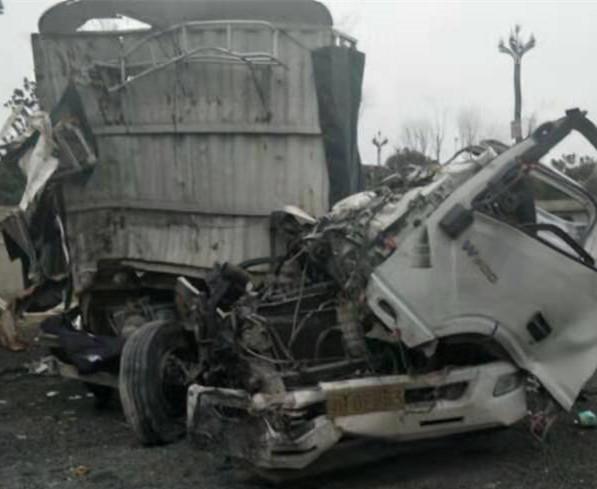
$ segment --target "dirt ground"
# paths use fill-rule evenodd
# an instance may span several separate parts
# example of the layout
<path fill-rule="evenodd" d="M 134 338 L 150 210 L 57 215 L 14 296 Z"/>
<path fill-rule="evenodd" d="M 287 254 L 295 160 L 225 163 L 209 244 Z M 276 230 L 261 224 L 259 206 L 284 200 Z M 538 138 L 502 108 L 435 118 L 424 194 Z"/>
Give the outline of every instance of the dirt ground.
<path fill-rule="evenodd" d="M 92 488 L 97 489 L 148 489 L 223 488 L 264 487 L 263 483 L 206 454 L 196 451 L 185 441 L 170 446 L 147 448 L 140 446 L 129 431 L 117 402 L 99 411 L 83 385 L 76 382 L 26 373 L 24 365 L 43 356 L 45 352 L 33 342 L 28 352 L 16 354 L 0 350 L 0 489 Z M 369 489 L 395 488 L 414 489 L 464 488 L 487 489 L 533 488 L 597 488 L 597 431 L 581 429 L 574 424 L 572 414 L 561 417 L 551 432 L 549 444 L 541 444 L 532 438 L 525 423 L 508 430 L 443 441 L 424 448 L 404 445 L 388 460 L 349 469 L 282 486 L 295 486 L 303 489 L 334 488 Z M 590 399 L 579 404 L 579 409 L 597 408 L 597 399 Z M 35 328 L 29 327 L 29 338 L 35 337 Z"/>

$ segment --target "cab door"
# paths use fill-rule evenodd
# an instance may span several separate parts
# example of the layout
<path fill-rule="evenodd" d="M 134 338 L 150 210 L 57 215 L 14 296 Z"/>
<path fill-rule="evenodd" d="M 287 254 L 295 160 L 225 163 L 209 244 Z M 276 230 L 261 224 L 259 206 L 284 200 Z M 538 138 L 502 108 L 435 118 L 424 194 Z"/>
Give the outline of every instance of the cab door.
<path fill-rule="evenodd" d="M 368 291 L 368 302 L 385 324 L 400 330 L 402 339 L 409 347 L 423 346 L 443 337 L 467 334 L 483 335 L 503 345 L 515 363 L 537 377 L 563 407 L 570 409 L 582 387 L 597 368 L 597 272 L 593 258 L 582 245 L 595 227 L 595 205 L 587 195 L 556 175 L 539 167 L 519 165 L 494 195 L 481 192 L 473 201 L 470 225 L 456 237 L 448 235 L 442 227 L 446 212 L 436 212 L 424 223 L 429 242 L 430 267 L 413 267 L 412 252 L 418 245 L 419 233 L 412 233 L 402 241 L 397 251 L 374 272 Z M 577 214 L 576 222 L 560 210 L 573 206 Z M 383 310 L 394 309 L 394 314 L 384 316 Z"/>

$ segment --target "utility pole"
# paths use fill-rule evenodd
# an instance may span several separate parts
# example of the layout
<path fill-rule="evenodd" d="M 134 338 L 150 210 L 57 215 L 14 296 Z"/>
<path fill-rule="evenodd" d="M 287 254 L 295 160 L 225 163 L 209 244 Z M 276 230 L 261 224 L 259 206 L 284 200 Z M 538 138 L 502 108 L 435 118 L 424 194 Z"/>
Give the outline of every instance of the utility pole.
<path fill-rule="evenodd" d="M 2 0 L 0 0 L 0 14 L 1 16 L 4 12 L 3 13 L 4 9 Z"/>
<path fill-rule="evenodd" d="M 536 41 L 533 33 L 527 42 L 522 41 L 520 34 L 521 30 L 521 25 L 516 25 L 510 35 L 507 47 L 503 39 L 499 42 L 498 48 L 500 52 L 510 55 L 514 63 L 514 89 L 515 95 L 514 118 L 511 128 L 512 136 L 517 142 L 522 141 L 522 124 L 521 120 L 522 102 L 521 73 L 522 57 L 536 45 Z"/>
<path fill-rule="evenodd" d="M 377 149 L 377 166 L 381 166 L 381 162 L 382 150 L 384 146 L 388 144 L 388 139 L 382 136 L 381 131 L 378 131 L 377 135 L 373 138 L 372 143 Z"/>

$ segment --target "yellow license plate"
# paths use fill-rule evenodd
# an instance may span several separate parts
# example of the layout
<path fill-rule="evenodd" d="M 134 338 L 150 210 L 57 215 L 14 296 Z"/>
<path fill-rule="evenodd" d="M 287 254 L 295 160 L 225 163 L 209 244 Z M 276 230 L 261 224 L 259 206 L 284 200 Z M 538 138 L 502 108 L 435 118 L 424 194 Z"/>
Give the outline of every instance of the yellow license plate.
<path fill-rule="evenodd" d="M 370 386 L 357 388 L 332 391 L 327 394 L 326 405 L 328 416 L 335 417 L 351 416 L 377 412 L 399 410 L 403 408 L 405 403 L 404 392 L 404 387 L 400 385 L 387 385 L 383 386 Z"/>

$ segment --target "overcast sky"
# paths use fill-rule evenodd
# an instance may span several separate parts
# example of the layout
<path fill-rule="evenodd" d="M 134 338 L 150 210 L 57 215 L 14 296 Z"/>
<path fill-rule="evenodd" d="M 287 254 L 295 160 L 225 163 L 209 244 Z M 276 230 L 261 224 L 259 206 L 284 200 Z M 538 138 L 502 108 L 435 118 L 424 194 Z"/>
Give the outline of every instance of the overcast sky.
<path fill-rule="evenodd" d="M 363 112 L 360 127 L 360 146 L 364 161 L 374 163 L 375 152 L 370 140 L 379 128 L 389 139 L 392 146 L 401 144 L 401 126 L 409 121 L 446 110 L 451 128 L 444 146 L 444 157 L 455 148 L 455 120 L 460 109 L 467 108 L 478 111 L 484 122 L 486 136 L 507 139 L 513 107 L 512 62 L 506 55 L 497 52 L 499 37 L 506 37 L 514 23 L 522 24 L 525 35 L 534 32 L 538 46 L 525 57 L 523 69 L 524 114 L 536 114 L 541 121 L 560 116 L 566 108 L 579 106 L 597 118 L 597 76 L 595 42 L 595 22 L 597 18 L 597 1 L 464 1 L 326 0 L 339 28 L 359 38 L 359 48 L 367 54 Z M 38 16 L 56 0 L 4 0 L 5 15 L 0 16 L 0 100 L 5 100 L 23 77 L 33 73 L 29 36 L 35 30 Z"/>

